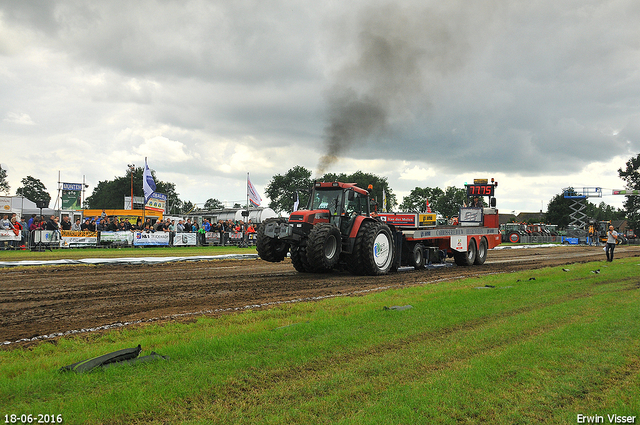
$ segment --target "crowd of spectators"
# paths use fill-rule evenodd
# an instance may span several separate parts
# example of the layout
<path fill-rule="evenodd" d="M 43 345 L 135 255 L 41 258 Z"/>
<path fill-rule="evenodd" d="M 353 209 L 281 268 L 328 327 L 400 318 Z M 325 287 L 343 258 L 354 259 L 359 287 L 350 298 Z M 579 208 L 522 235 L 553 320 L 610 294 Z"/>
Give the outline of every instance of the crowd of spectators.
<path fill-rule="evenodd" d="M 250 219 L 246 224 L 243 220 L 236 221 L 232 220 L 213 222 L 206 218 L 200 224 L 194 219 L 188 218 L 184 220 L 160 219 L 154 222 L 149 218 L 143 221 L 142 217 L 138 217 L 134 225 L 129 219 L 121 219 L 117 216 L 107 216 L 103 210 L 102 215 L 97 217 L 85 217 L 83 220 L 77 217 L 73 223 L 68 215 L 63 215 L 61 220 L 55 214 L 48 217 L 33 214 L 26 222 L 24 217 L 19 221 L 15 214 L 3 214 L 0 220 L 0 229 L 10 230 L 21 236 L 21 241 L 11 241 L 11 247 L 25 246 L 29 239 L 29 232 L 38 230 L 59 231 L 115 231 L 148 232 L 197 233 L 218 232 L 222 241 L 227 241 L 229 234 L 242 232 L 248 234 L 256 232 L 256 227 Z"/>
<path fill-rule="evenodd" d="M 5 212 L 0 220 L 0 229 L 8 231 L 13 232 L 15 236 L 19 236 L 21 240 L 14 240 L 10 241 L 9 246 L 15 249 L 25 245 L 25 241 L 27 236 L 27 224 L 24 220 L 24 218 L 18 220 L 16 213 L 9 214 Z"/>

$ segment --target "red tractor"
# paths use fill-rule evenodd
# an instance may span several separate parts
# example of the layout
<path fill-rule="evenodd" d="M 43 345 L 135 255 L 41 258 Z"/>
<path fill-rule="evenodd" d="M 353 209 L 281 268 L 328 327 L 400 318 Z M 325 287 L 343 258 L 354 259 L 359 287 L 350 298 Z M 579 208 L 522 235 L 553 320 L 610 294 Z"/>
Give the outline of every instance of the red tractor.
<path fill-rule="evenodd" d="M 371 214 L 369 192 L 350 183 L 330 182 L 316 182 L 313 187 L 308 208 L 292 213 L 289 218 L 275 218 L 266 220 L 259 228 L 257 234 L 257 250 L 262 259 L 271 262 L 283 261 L 290 250 L 293 267 L 300 272 L 324 272 L 342 268 L 359 275 L 383 275 L 402 266 L 412 266 L 416 269 L 424 268 L 425 264 L 443 261 L 445 257 L 454 257 L 456 264 L 466 266 L 484 264 L 488 250 L 500 244 L 498 211 L 495 207 L 494 191 L 497 183 L 482 180 L 472 185 L 467 185 L 468 196 L 489 196 L 490 207 L 464 207 L 460 209 L 459 223 L 452 225 L 438 225 L 435 214 L 407 213 L 389 213 Z"/>
<path fill-rule="evenodd" d="M 310 204 L 306 210 L 300 210 L 291 214 L 288 220 L 283 218 L 268 219 L 257 231 L 257 250 L 262 259 L 272 262 L 283 261 L 290 248 L 293 267 L 300 272 L 326 272 L 342 266 L 354 274 L 365 275 L 377 275 L 386 274 L 393 266 L 395 249 L 394 232 L 388 225 L 371 217 L 369 193 L 353 184 L 334 182 L 316 182 L 311 193 Z"/>

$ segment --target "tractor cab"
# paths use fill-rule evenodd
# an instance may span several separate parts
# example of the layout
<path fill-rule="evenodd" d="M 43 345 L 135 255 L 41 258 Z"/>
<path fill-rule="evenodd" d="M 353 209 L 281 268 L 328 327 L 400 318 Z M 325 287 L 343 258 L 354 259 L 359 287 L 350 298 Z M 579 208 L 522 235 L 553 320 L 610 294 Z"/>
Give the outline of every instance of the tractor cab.
<path fill-rule="evenodd" d="M 367 191 L 357 187 L 354 183 L 326 182 L 316 182 L 313 187 L 307 209 L 297 211 L 290 216 L 290 222 L 301 222 L 313 225 L 319 223 L 331 223 L 340 229 L 343 233 L 348 233 L 349 229 L 352 225 L 355 217 L 361 215 L 366 216 L 370 216 L 369 195 Z"/>

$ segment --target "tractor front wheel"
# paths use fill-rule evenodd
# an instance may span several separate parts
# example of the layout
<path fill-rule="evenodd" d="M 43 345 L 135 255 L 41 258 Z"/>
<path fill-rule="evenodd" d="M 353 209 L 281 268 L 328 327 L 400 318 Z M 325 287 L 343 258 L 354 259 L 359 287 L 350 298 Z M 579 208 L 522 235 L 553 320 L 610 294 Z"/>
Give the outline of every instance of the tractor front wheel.
<path fill-rule="evenodd" d="M 342 240 L 340 231 L 335 225 L 327 223 L 320 223 L 313 227 L 309 235 L 307 245 L 307 260 L 309 265 L 313 271 L 320 272 L 329 271 L 335 268 L 338 263 L 342 246 Z"/>
<path fill-rule="evenodd" d="M 306 247 L 301 246 L 291 246 L 291 260 L 292 264 L 296 270 L 301 273 L 310 272 L 311 268 L 307 260 L 307 256 Z"/>
<path fill-rule="evenodd" d="M 267 220 L 258 228 L 257 235 L 256 249 L 259 255 L 263 260 L 271 262 L 282 262 L 286 256 L 289 249 L 289 245 L 288 243 L 277 238 L 273 238 L 265 235 L 265 230 L 268 225 L 280 225 L 288 223 L 286 218 L 272 218 Z"/>

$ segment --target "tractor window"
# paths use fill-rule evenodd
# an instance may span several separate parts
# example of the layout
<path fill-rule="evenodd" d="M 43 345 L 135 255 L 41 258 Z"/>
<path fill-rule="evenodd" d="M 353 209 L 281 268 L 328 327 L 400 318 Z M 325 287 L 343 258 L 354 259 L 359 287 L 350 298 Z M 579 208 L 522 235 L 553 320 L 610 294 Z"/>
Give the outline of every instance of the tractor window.
<path fill-rule="evenodd" d="M 346 209 L 346 213 L 349 215 L 355 214 L 356 215 L 366 215 L 367 211 L 368 198 L 367 196 L 356 193 L 356 197 L 352 200 L 347 202 Z"/>
<path fill-rule="evenodd" d="M 342 193 L 341 189 L 336 190 L 331 190 L 315 191 L 311 210 L 320 209 L 328 209 L 330 212 L 335 213 L 340 202 L 340 197 Z"/>

